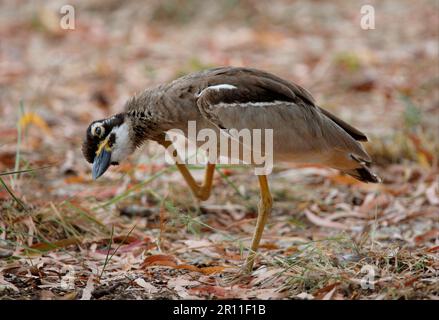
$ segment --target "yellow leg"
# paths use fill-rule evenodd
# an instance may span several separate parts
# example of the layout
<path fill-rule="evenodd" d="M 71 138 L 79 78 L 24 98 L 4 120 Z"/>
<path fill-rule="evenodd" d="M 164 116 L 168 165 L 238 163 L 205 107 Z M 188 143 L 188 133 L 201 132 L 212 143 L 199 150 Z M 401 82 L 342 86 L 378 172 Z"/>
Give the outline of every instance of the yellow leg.
<path fill-rule="evenodd" d="M 205 172 L 204 183 L 200 186 L 195 180 L 192 176 L 190 172 L 185 164 L 175 164 L 180 171 L 182 175 L 191 189 L 192 192 L 198 199 L 203 201 L 208 199 L 210 195 L 212 186 L 213 178 L 214 174 L 215 164 L 208 164 Z"/>
<path fill-rule="evenodd" d="M 192 192 L 198 199 L 203 201 L 208 199 L 210 195 L 212 186 L 213 178 L 214 174 L 215 164 L 208 164 L 205 173 L 204 181 L 202 185 L 198 184 L 193 177 L 185 164 L 181 160 L 178 154 L 176 149 L 174 149 L 174 156 L 176 159 L 176 165 L 185 180 L 189 186 Z M 171 147 L 172 142 L 165 140 L 158 142 L 166 148 Z"/>
<path fill-rule="evenodd" d="M 245 272 L 249 273 L 252 271 L 254 262 L 256 255 L 257 250 L 261 239 L 264 228 L 268 217 L 271 212 L 272 204 L 272 199 L 269 188 L 268 183 L 267 176 L 263 175 L 258 176 L 260 188 L 260 201 L 258 210 L 258 214 L 256 226 L 253 236 L 251 247 L 250 251 L 247 256 L 244 268 Z"/>

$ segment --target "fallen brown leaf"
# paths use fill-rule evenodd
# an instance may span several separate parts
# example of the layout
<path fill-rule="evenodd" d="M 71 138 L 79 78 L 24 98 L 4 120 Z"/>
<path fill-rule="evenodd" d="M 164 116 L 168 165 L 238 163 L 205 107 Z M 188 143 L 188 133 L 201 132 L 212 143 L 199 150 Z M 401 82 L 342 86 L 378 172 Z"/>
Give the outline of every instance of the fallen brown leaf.
<path fill-rule="evenodd" d="M 314 297 L 319 300 L 325 300 L 325 296 L 327 298 L 326 300 L 334 293 L 337 286 L 340 285 L 340 282 L 336 282 L 322 288 L 318 290 L 314 293 Z M 328 293 L 331 293 L 329 297 L 328 294 Z"/>
<path fill-rule="evenodd" d="M 150 266 L 166 266 L 175 267 L 177 264 L 176 258 L 169 255 L 159 254 L 157 255 L 153 255 L 149 257 L 148 257 L 143 261 L 142 266 L 144 268 Z"/>
<path fill-rule="evenodd" d="M 76 244 L 80 244 L 81 242 L 76 238 L 68 238 L 70 239 L 65 239 L 48 243 L 37 243 L 29 247 L 32 249 L 36 249 L 37 250 L 47 252 L 45 251 L 57 250 L 57 249 L 66 247 L 70 245 Z M 34 252 L 30 251 L 29 253 L 31 254 Z"/>
<path fill-rule="evenodd" d="M 349 227 L 341 223 L 328 220 L 320 217 L 316 215 L 309 210 L 305 210 L 305 214 L 309 221 L 316 225 L 323 227 L 338 229 L 345 230 L 350 229 Z"/>
<path fill-rule="evenodd" d="M 414 240 L 417 245 L 421 244 L 430 240 L 438 237 L 439 235 L 439 229 L 433 229 L 415 237 Z"/>
<path fill-rule="evenodd" d="M 198 267 L 193 265 L 185 264 L 177 264 L 177 261 L 175 257 L 167 255 L 154 255 L 145 259 L 142 265 L 143 268 L 151 266 L 165 266 L 170 267 L 176 269 L 183 269 L 196 272 L 202 273 L 206 275 L 209 275 L 221 272 L 228 267 L 224 266 Z"/>

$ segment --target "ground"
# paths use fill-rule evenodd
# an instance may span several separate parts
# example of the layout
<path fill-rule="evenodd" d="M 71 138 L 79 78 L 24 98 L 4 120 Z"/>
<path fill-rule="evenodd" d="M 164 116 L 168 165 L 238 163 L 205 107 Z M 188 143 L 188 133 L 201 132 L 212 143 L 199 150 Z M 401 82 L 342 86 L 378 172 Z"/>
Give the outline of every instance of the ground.
<path fill-rule="evenodd" d="M 3 1 L 0 5 L 0 184 L 0 299 L 403 299 L 439 299 L 439 240 L 439 45 L 439 5 L 437 1 L 367 1 L 375 10 L 375 30 L 361 29 L 361 1 L 147 1 L 75 1 L 75 30 L 65 30 L 60 27 L 62 1 Z M 364 184 L 331 169 L 313 166 L 277 167 L 269 178 L 275 204 L 266 229 L 253 273 L 246 275 L 240 273 L 255 222 L 258 200 L 257 180 L 249 167 L 221 166 L 216 173 L 212 197 L 203 203 L 194 198 L 173 166 L 166 165 L 162 148 L 152 142 L 96 182 L 91 179 L 90 167 L 83 158 L 80 148 L 88 123 L 120 111 L 129 95 L 190 72 L 219 65 L 251 66 L 266 70 L 306 87 L 321 105 L 367 133 L 371 141 L 365 145 L 375 162 L 372 168 L 384 181 L 380 184 Z M 198 179 L 203 175 L 201 166 L 192 169 Z"/>

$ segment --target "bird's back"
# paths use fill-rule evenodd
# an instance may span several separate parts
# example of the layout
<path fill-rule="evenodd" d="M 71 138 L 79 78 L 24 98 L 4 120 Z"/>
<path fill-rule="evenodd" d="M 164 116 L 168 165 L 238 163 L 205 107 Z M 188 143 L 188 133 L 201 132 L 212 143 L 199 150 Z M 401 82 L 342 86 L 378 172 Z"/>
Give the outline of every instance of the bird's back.
<path fill-rule="evenodd" d="M 160 102 L 170 116 L 180 128 L 186 125 L 189 120 L 197 121 L 197 129 L 209 128 L 226 129 L 273 129 L 273 148 L 275 161 L 290 162 L 320 163 L 346 172 L 358 178 L 361 176 L 354 171 L 370 163 L 370 158 L 359 141 L 368 141 L 363 133 L 332 114 L 316 105 L 314 99 L 309 92 L 300 86 L 269 73 L 255 69 L 247 68 L 222 67 L 202 71 L 182 77 L 161 88 L 162 93 Z"/>

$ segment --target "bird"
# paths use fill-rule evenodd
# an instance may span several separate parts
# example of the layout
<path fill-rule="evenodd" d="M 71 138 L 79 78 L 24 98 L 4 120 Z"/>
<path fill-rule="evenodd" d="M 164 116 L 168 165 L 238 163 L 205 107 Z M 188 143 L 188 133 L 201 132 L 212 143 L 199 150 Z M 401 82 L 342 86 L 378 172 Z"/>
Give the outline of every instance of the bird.
<path fill-rule="evenodd" d="M 367 135 L 318 105 L 310 93 L 299 85 L 268 72 L 253 68 L 228 66 L 214 68 L 191 73 L 168 83 L 137 93 L 127 100 L 124 110 L 108 118 L 94 121 L 88 126 L 82 148 L 85 159 L 92 164 L 92 178 L 97 179 L 112 165 L 118 165 L 147 141 L 155 141 L 167 149 L 174 144 L 166 137 L 169 130 L 178 129 L 189 139 L 188 122 L 195 121 L 198 133 L 204 129 L 210 129 L 219 134 L 227 135 L 231 129 L 273 129 L 273 143 L 272 150 L 274 163 L 306 163 L 317 164 L 337 169 L 363 182 L 377 183 L 381 180 L 370 168 L 372 160 L 361 143 L 368 141 Z M 265 225 L 272 210 L 273 204 L 267 174 L 257 174 L 260 194 L 256 224 L 249 249 L 242 270 L 248 273 L 252 272 Z M 207 200 L 211 193 L 216 163 L 212 161 L 207 163 L 203 183 L 197 183 L 184 161 L 175 164 L 195 197 L 202 201 Z M 256 165 L 250 161 L 249 165 Z"/>

